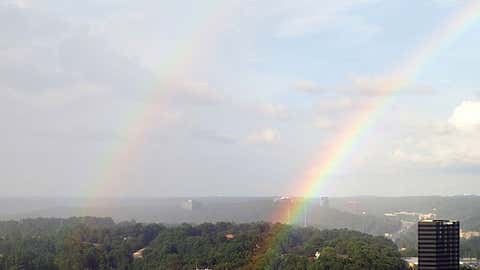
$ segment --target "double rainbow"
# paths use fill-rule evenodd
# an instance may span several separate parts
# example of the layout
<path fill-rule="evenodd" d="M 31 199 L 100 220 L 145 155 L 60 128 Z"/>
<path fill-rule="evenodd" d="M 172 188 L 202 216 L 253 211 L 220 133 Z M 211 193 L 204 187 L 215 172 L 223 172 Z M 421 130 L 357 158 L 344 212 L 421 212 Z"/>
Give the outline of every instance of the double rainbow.
<path fill-rule="evenodd" d="M 361 140 L 363 135 L 388 106 L 399 92 L 413 82 L 425 65 L 480 18 L 480 1 L 472 0 L 436 31 L 400 65 L 391 72 L 378 77 L 382 84 L 377 96 L 364 106 L 362 111 L 348 121 L 325 149 L 318 151 L 318 155 L 308 168 L 301 179 L 296 182 L 290 193 L 305 198 L 313 198 L 319 194 L 333 172 L 350 156 L 355 145 Z M 127 122 L 120 133 L 125 134 L 127 142 L 116 145 L 109 151 L 101 165 L 100 169 L 102 173 L 96 177 L 94 185 L 89 185 L 92 189 L 87 192 L 93 198 L 107 194 L 117 194 L 116 189 L 121 186 L 119 182 L 123 177 L 123 171 L 134 160 L 145 141 L 145 137 L 156 117 L 163 111 L 168 94 L 163 90 L 172 86 L 176 79 L 182 75 L 184 70 L 190 66 L 195 55 L 205 53 L 198 50 L 208 46 L 213 46 L 217 35 L 229 18 L 234 7 L 225 0 L 215 1 L 209 17 L 184 45 L 179 47 L 158 73 L 158 79 L 155 88 Z M 275 220 L 286 223 L 298 221 L 306 206 L 307 199 L 300 203 L 294 204 L 294 208 L 287 212 L 284 208 L 273 214 Z"/>

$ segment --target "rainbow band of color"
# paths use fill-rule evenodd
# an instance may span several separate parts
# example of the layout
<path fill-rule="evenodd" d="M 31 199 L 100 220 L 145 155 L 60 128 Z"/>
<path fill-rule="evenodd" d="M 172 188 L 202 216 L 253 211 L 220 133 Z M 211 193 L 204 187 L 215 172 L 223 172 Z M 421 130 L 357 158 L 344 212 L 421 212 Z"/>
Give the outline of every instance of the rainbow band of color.
<path fill-rule="evenodd" d="M 340 164 L 351 155 L 355 145 L 359 142 L 368 129 L 383 112 L 399 92 L 413 82 L 421 71 L 435 56 L 469 28 L 475 22 L 480 18 L 480 1 L 472 1 L 457 13 L 444 25 L 431 35 L 429 39 L 419 48 L 401 65 L 393 72 L 381 78 L 386 82 L 378 97 L 374 99 L 355 117 L 348 122 L 329 145 L 326 149 L 322 149 L 318 156 L 306 172 L 303 178 L 298 181 L 301 187 L 292 189 L 292 193 L 300 197 L 293 203 L 291 208 L 280 207 L 271 217 L 272 221 L 289 224 L 299 224 L 306 211 L 311 198 L 315 198 L 327 183 L 331 175 Z M 275 237 L 267 237 L 262 244 L 265 254 L 270 249 L 275 249 L 282 239 L 289 232 L 278 230 Z M 244 269 L 257 269 L 259 260 L 254 259 Z M 256 254 L 255 259 L 262 255 Z"/>
<path fill-rule="evenodd" d="M 298 181 L 300 187 L 292 190 L 292 194 L 305 198 L 314 198 L 318 195 L 334 170 L 349 156 L 357 143 L 361 140 L 362 136 L 383 112 L 401 90 L 405 88 L 412 83 L 425 66 L 438 55 L 441 50 L 446 48 L 480 18 L 480 1 L 472 1 L 451 17 L 451 19 L 430 36 L 420 47 L 416 49 L 410 57 L 392 73 L 382 76 L 381 77 L 384 84 L 377 97 L 373 98 L 371 102 L 363 107 L 364 109 L 348 122 L 328 146 L 327 149 L 323 149 L 319 153 L 318 157 L 315 161 L 309 168 L 302 179 Z M 284 223 L 297 222 L 302 214 L 305 207 L 304 203 L 294 204 L 294 209 L 290 210 L 291 214 L 290 221 L 287 213 L 274 213 L 274 220 L 279 220 Z M 304 202 L 308 203 L 309 199 Z"/>
<path fill-rule="evenodd" d="M 94 183 L 88 183 L 84 192 L 88 197 L 87 206 L 97 205 L 102 200 L 112 198 L 122 196 L 125 191 L 119 188 L 131 185 L 142 185 L 141 179 L 137 179 L 134 183 L 128 183 L 126 175 L 133 161 L 137 159 L 142 148 L 145 143 L 148 132 L 157 124 L 169 103 L 169 99 L 178 83 L 182 80 L 198 57 L 207 58 L 207 55 L 215 52 L 214 48 L 219 34 L 229 25 L 228 21 L 233 17 L 236 1 L 214 0 L 204 3 L 205 9 L 209 11 L 207 15 L 195 19 L 200 22 L 191 37 L 180 44 L 171 55 L 166 58 L 156 73 L 157 77 L 153 86 L 149 87 L 150 91 L 126 119 L 121 119 L 125 124 L 117 131 L 126 139 L 115 143 L 107 150 L 103 160 L 99 162 L 98 172 L 94 177 Z M 88 209 L 84 209 L 83 214 L 88 214 Z"/>

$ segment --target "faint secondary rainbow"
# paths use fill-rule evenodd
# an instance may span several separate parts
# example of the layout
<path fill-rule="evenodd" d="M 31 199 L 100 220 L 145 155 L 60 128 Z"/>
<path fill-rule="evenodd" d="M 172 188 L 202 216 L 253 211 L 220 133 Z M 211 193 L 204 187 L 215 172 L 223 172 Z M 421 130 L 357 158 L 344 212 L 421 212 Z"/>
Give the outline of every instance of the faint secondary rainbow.
<path fill-rule="evenodd" d="M 208 13 L 198 18 L 199 24 L 192 32 L 191 36 L 184 40 L 164 62 L 156 73 L 157 78 L 153 85 L 146 86 L 150 92 L 144 96 L 143 100 L 138 100 L 138 106 L 131 111 L 123 126 L 118 132 L 122 139 L 111 145 L 104 156 L 94 177 L 94 183 L 88 185 L 85 192 L 88 196 L 87 206 L 99 203 L 99 199 L 105 199 L 117 197 L 124 191 L 119 188 L 127 186 L 125 174 L 127 174 L 132 162 L 136 160 L 145 142 L 148 132 L 155 126 L 162 123 L 168 101 L 173 93 L 174 87 L 178 87 L 178 81 L 184 78 L 193 67 L 195 59 L 200 56 L 204 59 L 206 55 L 214 53 L 217 36 L 223 31 L 225 26 L 228 25 L 227 20 L 231 19 L 235 1 L 216 0 L 205 3 Z M 141 184 L 137 180 L 129 185 L 135 186 Z M 174 22 L 171 27 L 175 27 Z"/>
<path fill-rule="evenodd" d="M 362 136 L 383 112 L 399 92 L 413 82 L 422 70 L 441 50 L 445 48 L 480 18 L 480 1 L 475 0 L 468 3 L 458 11 L 423 43 L 400 65 L 391 72 L 378 77 L 378 81 L 382 83 L 377 97 L 364 106 L 362 111 L 350 119 L 338 133 L 330 144 L 319 152 L 317 157 L 299 181 L 295 183 L 296 187 L 292 189 L 292 193 L 306 200 L 293 204 L 293 208 L 287 213 L 284 209 L 280 209 L 272 215 L 272 220 L 284 223 L 298 222 L 308 202 L 308 198 L 313 198 L 318 195 L 332 173 L 343 161 L 349 157 L 357 143 L 361 140 Z"/>

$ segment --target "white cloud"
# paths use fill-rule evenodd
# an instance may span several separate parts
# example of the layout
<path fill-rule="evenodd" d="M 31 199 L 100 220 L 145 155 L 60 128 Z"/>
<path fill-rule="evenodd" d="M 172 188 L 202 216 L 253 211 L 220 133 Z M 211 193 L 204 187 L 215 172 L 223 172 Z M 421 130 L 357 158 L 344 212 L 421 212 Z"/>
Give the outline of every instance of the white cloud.
<path fill-rule="evenodd" d="M 331 97 L 329 98 L 324 98 L 318 102 L 316 108 L 321 111 L 333 112 L 336 111 L 343 111 L 351 109 L 355 107 L 356 105 L 352 99 L 348 97 Z"/>
<path fill-rule="evenodd" d="M 408 83 L 402 78 L 398 76 L 392 76 L 386 75 L 380 76 L 358 75 L 351 75 L 346 77 L 345 81 L 346 82 L 328 87 L 322 86 L 315 82 L 310 80 L 297 80 L 291 84 L 291 88 L 299 92 L 312 93 L 316 93 L 321 92 L 325 94 L 339 94 L 353 96 L 378 97 L 387 94 L 392 91 L 396 90 L 402 85 L 402 93 L 413 94 L 429 94 L 434 93 L 434 89 L 430 85 L 415 83 Z"/>
<path fill-rule="evenodd" d="M 166 91 L 170 97 L 172 101 L 176 104 L 182 104 L 198 106 L 212 106 L 217 105 L 225 101 L 225 97 L 211 85 L 207 82 L 203 81 L 197 81 L 186 79 L 178 79 L 173 81 L 165 86 L 164 87 L 168 89 L 159 89 L 159 91 Z"/>
<path fill-rule="evenodd" d="M 18 91 L 11 88 L 6 88 L 4 92 L 0 95 L 6 100 L 8 99 L 19 104 L 25 104 L 31 107 L 48 108 L 62 107 L 66 104 L 69 104 L 83 98 L 88 99 L 94 99 L 108 92 L 110 89 L 102 87 L 101 85 L 84 82 L 76 82 L 70 84 L 64 88 L 43 89 L 40 93 L 33 94 L 28 92 Z"/>
<path fill-rule="evenodd" d="M 364 76 L 356 75 L 349 78 L 351 84 L 343 88 L 344 91 L 368 96 L 378 96 L 383 95 L 393 90 L 397 90 L 399 86 L 407 83 L 400 78 L 393 76 Z M 425 94 L 432 93 L 433 89 L 429 85 L 415 84 L 407 84 L 402 91 L 402 92 L 414 94 Z"/>
<path fill-rule="evenodd" d="M 284 105 L 278 104 L 266 103 L 268 104 L 265 104 L 260 107 L 260 111 L 264 114 L 272 117 L 279 118 L 284 118 L 288 116 L 288 111 L 286 107 Z"/>
<path fill-rule="evenodd" d="M 480 101 L 463 101 L 460 105 L 456 107 L 452 115 L 448 121 L 449 123 L 459 130 L 469 132 L 478 129 L 480 126 Z"/>
<path fill-rule="evenodd" d="M 10 5 L 12 5 L 18 8 L 26 8 L 30 7 L 30 1 L 26 0 L 8 0 L 3 3 L 3 4 Z M 0 4 L 2 4 L 1 2 Z"/>
<path fill-rule="evenodd" d="M 319 86 L 314 81 L 306 80 L 297 80 L 292 84 L 292 88 L 297 91 L 302 92 L 311 93 L 316 92 L 319 90 Z"/>
<path fill-rule="evenodd" d="M 197 130 L 199 131 L 194 131 L 192 132 L 192 136 L 198 139 L 203 139 L 213 143 L 230 144 L 235 144 L 239 142 L 239 141 L 238 137 L 234 136 L 233 135 L 216 130 Z"/>
<path fill-rule="evenodd" d="M 396 83 L 399 81 L 392 77 L 368 76 L 351 76 L 350 80 L 352 84 L 353 91 L 357 91 L 362 94 L 369 95 L 381 95 L 387 91 L 391 91 L 392 87 L 395 87 Z"/>
<path fill-rule="evenodd" d="M 282 37 L 294 37 L 318 33 L 327 30 L 331 30 L 336 28 L 345 29 L 364 34 L 370 34 L 378 31 L 378 27 L 370 24 L 362 17 L 358 16 L 352 14 L 352 10 L 364 4 L 372 1 L 317 1 L 305 0 L 303 1 L 283 1 L 281 6 L 285 9 L 282 15 L 286 18 L 278 27 L 277 36 Z"/>
<path fill-rule="evenodd" d="M 334 124 L 331 119 L 324 117 L 316 117 L 318 118 L 314 119 L 313 126 L 317 128 L 324 129 L 328 129 L 332 128 Z"/>
<path fill-rule="evenodd" d="M 252 134 L 248 135 L 245 141 L 248 144 L 270 144 L 277 143 L 279 140 L 279 136 L 277 131 L 273 129 L 269 128 L 267 128 L 262 130 L 253 132 Z"/>
<path fill-rule="evenodd" d="M 460 5 L 466 1 L 452 0 L 431 0 L 430 2 L 434 4 L 434 5 L 438 5 L 442 7 L 449 7 L 457 5 Z"/>
<path fill-rule="evenodd" d="M 16 5 L 0 6 L 0 31 L 2 35 L 0 42 L 0 87 L 22 93 L 17 96 L 26 95 L 51 95 L 56 97 L 64 95 L 77 96 L 82 96 L 81 92 L 91 92 L 96 89 L 102 92 L 107 89 L 124 94 L 138 94 L 146 83 L 151 79 L 150 74 L 133 59 L 117 53 L 101 36 L 92 35 L 86 26 L 78 26 L 65 19 L 34 10 L 20 8 Z"/>
<path fill-rule="evenodd" d="M 465 101 L 458 105 L 454 110 L 450 118 L 443 125 L 437 126 L 430 126 L 429 129 L 404 139 L 400 146 L 393 152 L 393 156 L 396 160 L 414 163 L 438 166 L 465 166 L 480 165 L 480 102 L 472 101 Z"/>
<path fill-rule="evenodd" d="M 480 165 L 480 144 L 478 140 L 480 133 L 465 135 L 467 134 L 463 134 L 454 133 L 447 136 L 433 136 L 429 138 L 421 139 L 417 138 L 414 144 L 408 145 L 404 145 L 400 148 L 396 149 L 393 154 L 395 159 L 409 162 L 440 166 L 453 166 L 476 165 Z"/>

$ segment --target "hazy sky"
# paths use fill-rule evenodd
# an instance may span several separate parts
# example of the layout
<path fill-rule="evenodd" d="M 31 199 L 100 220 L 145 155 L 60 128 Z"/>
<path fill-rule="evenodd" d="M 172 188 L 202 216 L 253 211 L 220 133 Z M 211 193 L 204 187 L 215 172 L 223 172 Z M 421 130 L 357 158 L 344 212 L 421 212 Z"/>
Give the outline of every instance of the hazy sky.
<path fill-rule="evenodd" d="M 0 0 L 0 171 L 1 195 L 20 196 L 99 196 L 277 195 L 289 193 L 290 187 L 301 184 L 304 172 L 329 144 L 336 141 L 338 133 L 350 118 L 363 110 L 363 104 L 375 99 L 384 82 L 382 75 L 393 70 L 419 47 L 468 1 L 394 1 L 354 0 L 334 1 L 312 0 L 220 1 L 32 0 Z M 480 52 L 480 19 L 436 53 L 420 71 L 415 81 L 396 95 L 330 177 L 321 193 L 331 195 L 478 194 L 480 189 Z"/>

